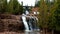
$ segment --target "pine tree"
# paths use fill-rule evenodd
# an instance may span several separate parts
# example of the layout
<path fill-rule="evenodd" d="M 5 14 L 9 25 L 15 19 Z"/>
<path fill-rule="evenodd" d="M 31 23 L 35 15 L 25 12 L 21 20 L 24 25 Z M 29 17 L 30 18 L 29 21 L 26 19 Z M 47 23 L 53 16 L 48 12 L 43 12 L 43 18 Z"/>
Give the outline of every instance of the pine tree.
<path fill-rule="evenodd" d="M 39 26 L 42 27 L 43 31 L 44 31 L 43 34 L 45 34 L 46 30 L 47 32 L 48 24 L 48 18 L 49 20 L 48 16 L 49 18 L 48 11 L 48 6 L 47 6 L 45 1 L 44 0 L 40 0 L 40 6 L 39 13 L 41 13 L 37 16 L 39 16 Z"/>
<path fill-rule="evenodd" d="M 56 23 L 56 20 L 55 15 L 57 14 L 54 14 L 58 5 L 57 6 L 57 2 L 55 2 L 55 0 L 54 1 L 53 3 L 49 2 L 49 0 L 43 1 L 45 0 L 40 0 L 40 6 L 39 13 L 41 14 L 38 15 L 39 19 L 39 25 L 43 30 L 44 31 L 46 30 L 47 32 L 47 29 L 53 29 L 51 30 L 55 29 L 56 25 L 55 27 Z M 44 34 L 45 34 L 46 33 L 44 33 Z"/>
<path fill-rule="evenodd" d="M 22 14 L 23 10 L 23 6 L 21 5 L 20 4 L 17 0 L 10 0 L 9 4 L 8 5 L 8 13 L 17 15 L 18 14 Z"/>
<path fill-rule="evenodd" d="M 57 0 L 54 0 L 52 5 L 51 3 L 50 6 L 50 10 L 49 8 L 50 13 L 49 20 L 49 25 L 48 25 L 50 30 L 51 28 L 52 30 L 52 34 L 54 34 L 54 31 L 56 27 L 56 20 L 55 16 L 56 14 L 55 13 L 58 5 L 56 1 Z"/>
<path fill-rule="evenodd" d="M 5 13 L 6 12 L 7 4 L 7 0 L 0 0 L 0 13 Z"/>
<path fill-rule="evenodd" d="M 7 5 L 8 8 L 7 11 L 8 14 L 12 14 L 13 10 L 13 0 L 10 0 L 8 4 Z"/>
<path fill-rule="evenodd" d="M 60 31 L 60 0 L 57 0 L 58 7 L 57 8 L 55 14 L 56 14 L 55 18 L 56 16 L 56 30 L 59 31 Z"/>

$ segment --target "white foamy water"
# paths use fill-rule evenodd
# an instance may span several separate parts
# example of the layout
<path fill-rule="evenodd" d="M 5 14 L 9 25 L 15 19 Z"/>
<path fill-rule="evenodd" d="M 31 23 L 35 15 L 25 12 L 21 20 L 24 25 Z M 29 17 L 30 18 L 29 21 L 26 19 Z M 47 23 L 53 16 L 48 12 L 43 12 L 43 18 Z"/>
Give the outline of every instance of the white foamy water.
<path fill-rule="evenodd" d="M 27 31 L 27 32 L 31 32 L 31 31 L 40 31 L 37 25 L 36 20 L 38 20 L 37 17 L 29 16 L 29 21 L 27 22 L 27 20 L 26 17 L 28 17 L 27 15 L 24 14 L 22 15 L 22 20 L 25 27 L 25 31 Z M 35 19 L 33 20 L 33 19 Z M 33 22 L 34 21 L 34 22 Z"/>
<path fill-rule="evenodd" d="M 25 31 L 29 31 L 29 27 L 27 23 L 25 15 L 22 16 L 23 23 L 25 27 Z"/>

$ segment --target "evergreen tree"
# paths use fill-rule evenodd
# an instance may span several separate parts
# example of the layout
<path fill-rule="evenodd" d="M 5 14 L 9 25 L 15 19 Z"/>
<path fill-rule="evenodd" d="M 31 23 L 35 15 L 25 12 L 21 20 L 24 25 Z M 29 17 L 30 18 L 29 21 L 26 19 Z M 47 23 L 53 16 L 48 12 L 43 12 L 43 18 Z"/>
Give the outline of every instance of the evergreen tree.
<path fill-rule="evenodd" d="M 12 14 L 13 10 L 13 0 L 10 0 L 8 4 L 7 2 L 7 12 L 5 13 Z"/>
<path fill-rule="evenodd" d="M 49 10 L 50 14 L 49 19 L 49 25 L 48 25 L 50 30 L 51 28 L 52 30 L 52 34 L 54 34 L 54 30 L 56 29 L 56 17 L 55 19 L 56 14 L 55 13 L 58 5 L 56 1 L 57 0 L 54 0 L 52 5 L 51 3 L 50 5 L 50 9 Z"/>
<path fill-rule="evenodd" d="M 57 0 L 58 7 L 57 8 L 55 14 L 56 14 L 55 18 L 56 16 L 56 30 L 59 31 L 60 31 L 60 0 Z"/>
<path fill-rule="evenodd" d="M 8 5 L 8 13 L 13 14 L 22 14 L 23 10 L 23 6 L 21 5 L 20 4 L 17 0 L 10 0 L 9 4 Z"/>
<path fill-rule="evenodd" d="M 39 16 L 39 25 L 43 30 L 44 32 L 46 30 L 47 33 L 47 29 L 53 29 L 51 30 L 55 29 L 56 25 L 56 21 L 55 14 L 56 16 L 55 12 L 58 5 L 56 4 L 58 3 L 54 1 L 56 0 L 54 0 L 53 5 L 51 2 L 47 2 L 50 0 L 43 1 L 45 0 L 40 0 L 40 6 L 39 13 L 41 13 L 37 16 Z"/>
<path fill-rule="evenodd" d="M 17 0 L 13 0 L 13 10 L 14 10 L 13 14 L 22 14 L 23 10 L 22 4 L 21 6 Z"/>
<path fill-rule="evenodd" d="M 35 7 L 39 7 L 40 3 L 40 2 L 39 0 L 36 4 L 35 2 Z"/>
<path fill-rule="evenodd" d="M 7 0 L 0 0 L 0 13 L 5 13 L 7 8 Z"/>
<path fill-rule="evenodd" d="M 39 13 L 41 13 L 37 16 L 39 16 L 39 24 L 40 28 L 42 28 L 44 32 L 42 33 L 45 34 L 46 30 L 47 32 L 48 24 L 49 15 L 48 12 L 48 6 L 47 6 L 45 1 L 44 0 L 40 0 L 40 6 Z"/>

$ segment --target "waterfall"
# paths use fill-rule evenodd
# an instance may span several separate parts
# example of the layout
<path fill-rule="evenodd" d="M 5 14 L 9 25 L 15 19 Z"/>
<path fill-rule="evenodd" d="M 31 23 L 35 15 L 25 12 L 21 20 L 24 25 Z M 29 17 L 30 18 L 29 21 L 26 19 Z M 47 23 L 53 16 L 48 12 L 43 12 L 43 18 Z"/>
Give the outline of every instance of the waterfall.
<path fill-rule="evenodd" d="M 30 24 L 31 27 L 31 30 L 38 31 L 40 31 L 39 27 L 37 25 L 38 18 L 35 16 L 30 16 L 29 24 L 30 22 L 31 26 Z"/>
<path fill-rule="evenodd" d="M 22 16 L 22 20 L 25 27 L 25 31 L 29 32 L 34 31 L 39 31 L 39 27 L 38 29 L 36 20 L 38 20 L 37 17 L 31 16 L 26 16 L 24 13 Z M 28 17 L 28 20 L 25 18 Z"/>
<path fill-rule="evenodd" d="M 22 18 L 24 26 L 25 26 L 25 31 L 29 31 L 29 27 L 26 20 L 26 16 L 23 14 Z"/>
<path fill-rule="evenodd" d="M 26 15 L 30 13 L 26 10 L 25 13 Z"/>

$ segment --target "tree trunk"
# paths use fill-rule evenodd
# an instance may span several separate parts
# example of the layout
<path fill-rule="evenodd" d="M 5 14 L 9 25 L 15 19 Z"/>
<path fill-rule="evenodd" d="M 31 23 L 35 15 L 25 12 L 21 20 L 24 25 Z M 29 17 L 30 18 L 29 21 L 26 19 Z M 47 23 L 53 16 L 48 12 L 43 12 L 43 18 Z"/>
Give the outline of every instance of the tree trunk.
<path fill-rule="evenodd" d="M 52 34 L 54 34 L 54 30 L 52 28 Z"/>
<path fill-rule="evenodd" d="M 46 33 L 44 34 L 47 34 L 47 30 L 46 28 Z"/>
<path fill-rule="evenodd" d="M 45 34 L 45 29 L 43 27 L 43 34 Z"/>
<path fill-rule="evenodd" d="M 40 33 L 43 34 L 43 30 L 40 30 Z"/>

